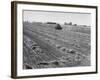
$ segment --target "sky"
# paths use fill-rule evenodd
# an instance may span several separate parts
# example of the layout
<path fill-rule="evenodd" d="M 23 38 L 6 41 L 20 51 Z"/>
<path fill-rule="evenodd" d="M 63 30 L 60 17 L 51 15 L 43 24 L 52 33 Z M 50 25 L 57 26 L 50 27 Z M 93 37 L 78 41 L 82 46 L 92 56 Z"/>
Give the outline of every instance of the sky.
<path fill-rule="evenodd" d="M 36 11 L 32 10 L 34 11 L 30 10 L 24 10 L 23 13 L 23 19 L 24 21 L 35 22 L 33 21 L 38 22 L 56 22 L 62 24 L 64 24 L 64 22 L 68 22 L 66 23 L 72 22 L 73 24 L 84 25 L 90 26 L 91 24 L 91 14 L 87 13 L 82 13 L 68 12 L 55 12 L 51 11 L 53 12 L 49 11 Z"/>

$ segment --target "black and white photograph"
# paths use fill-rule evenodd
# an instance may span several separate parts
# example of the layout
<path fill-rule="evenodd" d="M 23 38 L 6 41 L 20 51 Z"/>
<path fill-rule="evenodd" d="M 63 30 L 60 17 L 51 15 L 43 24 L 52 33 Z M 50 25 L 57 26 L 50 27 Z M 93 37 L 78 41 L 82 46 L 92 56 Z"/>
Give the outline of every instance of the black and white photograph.
<path fill-rule="evenodd" d="M 84 66 L 91 66 L 91 19 L 91 14 L 87 13 L 83 13 L 67 12 L 60 12 L 42 11 L 35 11 L 23 10 L 23 69 L 32 69 L 51 68 L 71 67 Z"/>
<path fill-rule="evenodd" d="M 13 2 L 12 3 L 12 28 L 11 32 L 12 36 L 12 45 L 11 62 L 11 66 L 12 78 L 18 78 L 37 77 L 56 76 L 71 75 L 88 74 L 92 74 L 97 73 L 97 6 L 81 5 L 59 4 L 31 2 L 25 2 L 15 1 Z"/>

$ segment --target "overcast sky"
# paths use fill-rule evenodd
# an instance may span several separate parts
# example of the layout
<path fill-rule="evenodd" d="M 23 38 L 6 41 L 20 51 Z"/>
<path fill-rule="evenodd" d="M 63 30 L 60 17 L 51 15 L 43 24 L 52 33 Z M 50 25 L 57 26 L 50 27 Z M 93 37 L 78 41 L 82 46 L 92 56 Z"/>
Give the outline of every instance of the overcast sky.
<path fill-rule="evenodd" d="M 32 21 L 41 22 L 57 22 L 63 24 L 65 22 L 69 23 L 70 22 L 74 23 L 72 24 L 85 25 L 90 26 L 91 22 L 91 14 L 87 13 L 88 14 L 84 13 L 86 14 L 82 13 L 80 13 L 66 12 L 67 13 L 63 12 L 52 12 L 48 11 L 50 12 L 44 11 L 36 11 L 32 10 L 34 11 L 24 10 L 23 13 L 23 20 L 25 21 L 34 22 Z"/>

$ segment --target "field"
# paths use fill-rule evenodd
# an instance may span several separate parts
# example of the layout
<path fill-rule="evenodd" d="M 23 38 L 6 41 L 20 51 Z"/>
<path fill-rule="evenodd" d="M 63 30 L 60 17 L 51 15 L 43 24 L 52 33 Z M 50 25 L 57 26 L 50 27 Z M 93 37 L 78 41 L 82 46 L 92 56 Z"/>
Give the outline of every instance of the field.
<path fill-rule="evenodd" d="M 78 26 L 69 25 L 65 25 L 61 24 L 62 29 L 60 30 L 55 29 L 56 24 L 51 24 L 35 22 L 30 23 L 28 22 L 23 22 L 23 55 L 23 69 L 33 69 L 50 68 L 67 67 L 71 67 L 86 66 L 90 66 L 91 64 L 90 58 L 91 54 L 91 39 L 90 41 L 91 37 L 90 27 Z"/>

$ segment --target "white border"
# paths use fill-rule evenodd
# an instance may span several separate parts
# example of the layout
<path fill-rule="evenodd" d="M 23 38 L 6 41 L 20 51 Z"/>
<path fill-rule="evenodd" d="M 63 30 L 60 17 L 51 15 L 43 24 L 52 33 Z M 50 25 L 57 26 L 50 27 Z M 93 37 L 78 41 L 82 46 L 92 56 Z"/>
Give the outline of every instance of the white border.
<path fill-rule="evenodd" d="M 95 23 L 96 17 L 96 10 L 94 9 L 85 8 L 81 8 L 65 7 L 53 6 L 37 5 L 32 5 L 22 4 L 18 4 L 17 7 L 17 76 L 28 76 L 39 75 L 43 75 L 56 74 L 71 73 L 86 72 L 92 72 L 96 70 L 96 66 L 95 68 L 96 62 L 96 52 L 95 54 L 96 50 L 96 39 L 95 39 L 96 37 L 95 32 L 96 34 L 95 30 L 96 32 L 96 21 Z M 91 56 L 91 66 L 89 67 L 73 67 L 67 68 L 69 67 L 65 68 L 56 68 L 56 69 L 54 68 L 50 69 L 52 68 L 48 69 L 37 69 L 33 70 L 35 69 L 29 70 L 23 70 L 23 65 L 22 67 L 23 61 L 23 44 L 22 46 L 23 41 L 22 43 L 23 39 L 22 41 L 23 36 L 23 32 L 22 19 L 22 11 L 23 9 L 32 10 L 41 10 L 52 11 L 56 11 L 71 12 L 80 12 L 87 13 L 91 13 L 91 46 L 92 44 L 91 49 L 91 53 L 92 51 Z"/>

